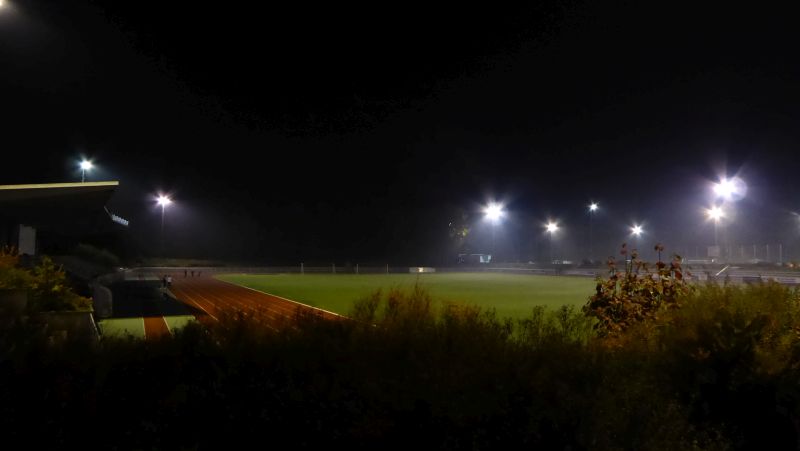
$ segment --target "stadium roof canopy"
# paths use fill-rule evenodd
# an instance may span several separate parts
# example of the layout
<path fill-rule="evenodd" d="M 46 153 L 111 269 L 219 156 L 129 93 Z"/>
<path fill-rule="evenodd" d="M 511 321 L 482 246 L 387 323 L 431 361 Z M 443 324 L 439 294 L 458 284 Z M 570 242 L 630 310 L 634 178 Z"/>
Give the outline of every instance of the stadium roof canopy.
<path fill-rule="evenodd" d="M 8 220 L 40 228 L 82 227 L 108 221 L 115 218 L 106 210 L 105 205 L 119 185 L 119 181 L 109 181 L 105 182 L 58 183 L 48 184 L 0 185 L 0 216 Z"/>

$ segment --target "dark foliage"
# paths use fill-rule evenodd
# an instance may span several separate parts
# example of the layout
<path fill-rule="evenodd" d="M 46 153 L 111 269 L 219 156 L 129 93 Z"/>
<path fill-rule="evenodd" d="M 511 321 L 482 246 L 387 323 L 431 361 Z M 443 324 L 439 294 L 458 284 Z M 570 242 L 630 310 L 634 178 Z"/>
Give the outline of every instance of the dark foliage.
<path fill-rule="evenodd" d="M 21 319 L 3 330 L 0 339 L 0 425 L 7 440 L 38 448 L 95 447 L 109 449 L 228 449 L 240 446 L 349 449 L 796 449 L 800 402 L 799 301 L 797 292 L 771 283 L 743 288 L 707 286 L 685 296 L 682 308 L 669 310 L 648 322 L 634 324 L 616 336 L 611 347 L 607 338 L 593 338 L 590 319 L 568 307 L 552 313 L 539 308 L 519 324 L 501 320 L 494 313 L 453 304 L 437 310 L 425 291 L 377 293 L 359 303 L 351 321 L 324 321 L 317 317 L 301 315 L 275 331 L 254 318 L 235 315 L 210 326 L 191 324 L 172 337 L 155 343 L 108 338 L 94 345 L 77 341 L 50 343 L 45 335 Z"/>

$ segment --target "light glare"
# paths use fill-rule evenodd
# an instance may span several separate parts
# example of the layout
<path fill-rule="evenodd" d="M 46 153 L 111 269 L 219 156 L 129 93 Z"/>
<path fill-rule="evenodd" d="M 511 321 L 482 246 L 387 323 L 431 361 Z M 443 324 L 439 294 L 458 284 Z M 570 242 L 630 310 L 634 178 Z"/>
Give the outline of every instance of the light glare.
<path fill-rule="evenodd" d="M 559 227 L 558 227 L 557 223 L 551 222 L 549 222 L 546 226 L 546 230 L 551 233 L 552 233 L 558 230 Z"/>
<path fill-rule="evenodd" d="M 731 178 L 733 179 L 722 178 L 719 183 L 713 184 L 713 191 L 716 197 L 719 198 L 736 201 L 745 197 L 747 190 L 747 185 L 742 179 L 738 177 Z"/>
<path fill-rule="evenodd" d="M 643 231 L 643 228 L 639 225 L 635 225 L 631 227 L 631 233 L 637 236 L 641 235 Z"/>
<path fill-rule="evenodd" d="M 492 221 L 498 221 L 504 214 L 502 205 L 497 203 L 490 203 L 484 210 L 486 218 Z"/>
<path fill-rule="evenodd" d="M 171 199 L 167 196 L 163 195 L 159 195 L 157 199 L 157 203 L 161 206 L 163 207 L 168 205 L 172 203 Z"/>
<path fill-rule="evenodd" d="M 722 210 L 719 206 L 714 206 L 706 211 L 708 218 L 717 221 L 725 216 Z"/>
<path fill-rule="evenodd" d="M 597 203 L 591 203 L 589 207 L 589 210 L 592 211 L 592 212 L 597 210 L 599 206 Z"/>
<path fill-rule="evenodd" d="M 83 170 L 89 170 L 93 168 L 93 164 L 89 161 L 88 160 L 84 160 L 80 162 L 80 168 Z M 2 5 L 2 0 L 0 0 L 0 8 Z"/>
<path fill-rule="evenodd" d="M 729 198 L 732 194 L 734 189 L 732 181 L 727 179 L 722 179 L 720 182 L 714 185 L 714 192 L 717 196 L 722 197 Z"/>

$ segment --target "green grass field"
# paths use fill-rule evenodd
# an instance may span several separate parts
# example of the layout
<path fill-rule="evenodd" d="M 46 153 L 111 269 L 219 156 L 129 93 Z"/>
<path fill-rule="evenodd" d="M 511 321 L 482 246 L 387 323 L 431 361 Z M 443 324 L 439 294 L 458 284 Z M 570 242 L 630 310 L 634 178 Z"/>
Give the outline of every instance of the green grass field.
<path fill-rule="evenodd" d="M 233 283 L 344 315 L 349 314 L 355 301 L 381 289 L 385 292 L 392 288 L 409 289 L 418 282 L 429 291 L 435 300 L 466 303 L 495 309 L 500 317 L 522 318 L 528 316 L 534 306 L 545 306 L 552 309 L 565 305 L 582 306 L 593 293 L 595 282 L 590 278 L 523 275 L 488 273 L 434 273 L 427 274 L 349 275 L 306 275 L 292 274 L 270 275 L 229 274 L 216 276 L 221 280 Z"/>

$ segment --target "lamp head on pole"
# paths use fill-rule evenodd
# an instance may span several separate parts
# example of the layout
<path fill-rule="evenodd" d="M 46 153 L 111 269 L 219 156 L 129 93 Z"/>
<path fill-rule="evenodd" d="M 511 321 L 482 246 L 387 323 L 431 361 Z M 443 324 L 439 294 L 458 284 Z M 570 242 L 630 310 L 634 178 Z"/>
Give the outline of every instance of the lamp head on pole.
<path fill-rule="evenodd" d="M 739 177 L 734 177 L 729 179 L 723 176 L 718 183 L 714 183 L 712 187 L 715 198 L 720 198 L 726 201 L 738 201 L 745 197 L 747 190 L 747 184 Z"/>
<path fill-rule="evenodd" d="M 502 204 L 491 202 L 484 208 L 485 218 L 494 223 L 498 222 L 504 215 L 503 206 Z"/>
<path fill-rule="evenodd" d="M 713 206 L 712 208 L 706 210 L 707 217 L 710 219 L 714 220 L 716 222 L 720 220 L 720 219 L 724 217 L 724 213 L 721 207 L 717 206 Z"/>
<path fill-rule="evenodd" d="M 171 199 L 168 196 L 164 195 L 159 195 L 157 198 L 157 203 L 163 208 L 171 204 L 172 203 Z"/>
<path fill-rule="evenodd" d="M 91 161 L 84 159 L 79 163 L 79 167 L 81 170 L 81 181 L 85 183 L 85 178 L 86 172 L 92 169 L 93 165 Z M 0 0 L 1 3 L 2 0 Z"/>

